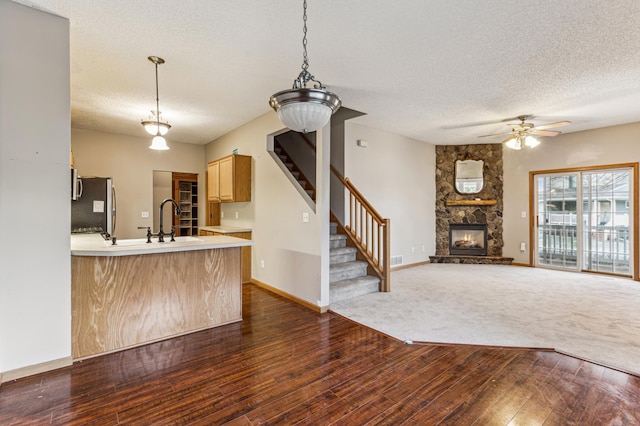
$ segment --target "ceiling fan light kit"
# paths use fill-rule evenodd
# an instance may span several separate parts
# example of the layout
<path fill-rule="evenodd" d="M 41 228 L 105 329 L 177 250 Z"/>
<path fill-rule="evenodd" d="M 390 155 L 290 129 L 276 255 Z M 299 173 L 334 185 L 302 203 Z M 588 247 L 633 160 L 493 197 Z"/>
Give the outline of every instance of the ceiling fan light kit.
<path fill-rule="evenodd" d="M 481 137 L 489 137 L 510 134 L 509 137 L 502 141 L 509 149 L 520 150 L 525 147 L 533 148 L 539 145 L 540 141 L 532 135 L 553 137 L 558 135 L 562 132 L 547 130 L 548 129 L 572 124 L 570 121 L 562 121 L 539 126 L 535 126 L 531 123 L 524 122 L 530 117 L 526 115 L 522 115 L 517 118 L 522 122 L 514 124 L 508 124 L 512 128 L 510 132 L 478 136 Z"/>
<path fill-rule="evenodd" d="M 307 0 L 303 1 L 303 59 L 302 70 L 299 75 L 294 81 L 292 89 L 280 91 L 271 96 L 269 100 L 270 107 L 274 109 L 285 126 L 294 131 L 306 133 L 318 130 L 328 123 L 332 114 L 340 108 L 341 100 L 337 95 L 327 90 L 325 86 L 308 71 L 309 65 L 307 53 L 307 12 Z M 311 81 L 315 83 L 313 88 L 307 88 L 307 84 Z"/>
<path fill-rule="evenodd" d="M 158 70 L 158 65 L 165 63 L 164 59 L 156 56 L 149 56 L 148 60 L 155 64 L 156 99 L 156 110 L 151 112 L 152 114 L 148 120 L 141 120 L 141 123 L 147 132 L 153 135 L 155 135 L 149 148 L 155 150 L 167 150 L 169 149 L 163 136 L 166 134 L 171 127 L 167 121 L 161 121 L 161 114 L 159 108 Z"/>

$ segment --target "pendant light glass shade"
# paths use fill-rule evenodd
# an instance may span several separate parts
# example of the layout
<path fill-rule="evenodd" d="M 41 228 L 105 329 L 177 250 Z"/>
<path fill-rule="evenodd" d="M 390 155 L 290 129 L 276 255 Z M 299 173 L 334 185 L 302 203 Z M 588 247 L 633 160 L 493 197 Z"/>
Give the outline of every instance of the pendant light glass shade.
<path fill-rule="evenodd" d="M 158 134 L 152 139 L 152 143 L 149 147 L 150 149 L 157 150 L 169 150 L 169 148 L 166 143 L 166 141 L 163 136 L 162 136 Z"/>
<path fill-rule="evenodd" d="M 270 98 L 270 106 L 277 112 L 280 119 L 286 127 L 294 131 L 306 133 L 314 131 L 323 127 L 328 123 L 333 112 L 339 108 L 341 102 L 339 98 L 332 93 L 325 90 L 317 89 L 301 88 L 282 91 L 275 94 Z"/>
<path fill-rule="evenodd" d="M 294 82 L 292 89 L 280 91 L 270 97 L 269 104 L 277 113 L 283 124 L 292 130 L 306 133 L 315 131 L 327 125 L 332 114 L 340 108 L 342 102 L 338 96 L 330 92 L 308 71 L 307 40 L 306 36 L 307 32 L 307 4 L 306 0 L 303 3 L 303 45 L 304 51 L 302 69 L 298 77 Z M 307 84 L 311 81 L 315 82 L 313 88 L 307 88 Z"/>

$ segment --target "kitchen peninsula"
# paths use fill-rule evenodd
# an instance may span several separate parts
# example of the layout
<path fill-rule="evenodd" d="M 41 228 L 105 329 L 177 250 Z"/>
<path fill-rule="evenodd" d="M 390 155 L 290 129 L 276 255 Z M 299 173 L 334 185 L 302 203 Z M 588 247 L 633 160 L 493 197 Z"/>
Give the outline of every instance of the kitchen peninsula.
<path fill-rule="evenodd" d="M 242 320 L 241 297 L 241 247 L 253 245 L 250 240 L 226 236 L 179 237 L 173 242 L 159 243 L 155 240 L 147 245 L 146 239 L 117 241 L 115 245 L 96 234 L 71 236 L 72 274 L 72 355 L 74 359 L 80 359 Z"/>

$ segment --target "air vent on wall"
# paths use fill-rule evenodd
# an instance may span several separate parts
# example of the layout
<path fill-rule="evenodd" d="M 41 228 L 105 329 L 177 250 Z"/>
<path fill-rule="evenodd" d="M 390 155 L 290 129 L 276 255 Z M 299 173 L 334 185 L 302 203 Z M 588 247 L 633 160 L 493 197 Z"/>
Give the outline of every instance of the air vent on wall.
<path fill-rule="evenodd" d="M 403 264 L 403 256 L 401 255 L 397 255 L 399 256 L 391 256 L 390 261 L 390 266 L 395 266 Z"/>

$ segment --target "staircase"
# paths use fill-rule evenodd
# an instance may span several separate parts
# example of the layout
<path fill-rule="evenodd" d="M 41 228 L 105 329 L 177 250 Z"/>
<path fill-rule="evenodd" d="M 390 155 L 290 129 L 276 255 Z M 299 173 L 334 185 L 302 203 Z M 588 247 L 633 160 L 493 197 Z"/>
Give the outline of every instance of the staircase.
<path fill-rule="evenodd" d="M 337 233 L 337 223 L 332 221 L 330 231 L 330 303 L 333 303 L 370 293 L 378 292 L 380 279 L 375 276 L 367 275 L 368 262 L 356 260 L 357 249 L 346 245 L 347 235 Z"/>
<path fill-rule="evenodd" d="M 289 157 L 288 155 L 280 146 L 276 145 L 274 151 L 291 174 L 297 181 L 298 183 L 309 196 L 313 200 L 315 201 L 315 189 L 312 185 L 301 172 L 299 169 Z"/>
<path fill-rule="evenodd" d="M 338 223 L 330 222 L 330 303 L 336 302 L 379 291 L 389 291 L 387 287 L 381 286 L 381 278 L 370 270 L 368 261 L 356 260 L 358 249 L 347 245 L 348 238 L 346 234 L 338 233 Z M 315 189 L 283 149 L 277 143 L 274 147 L 274 152 L 301 187 L 314 202 L 315 200 Z M 386 282 L 388 286 L 388 277 Z"/>

